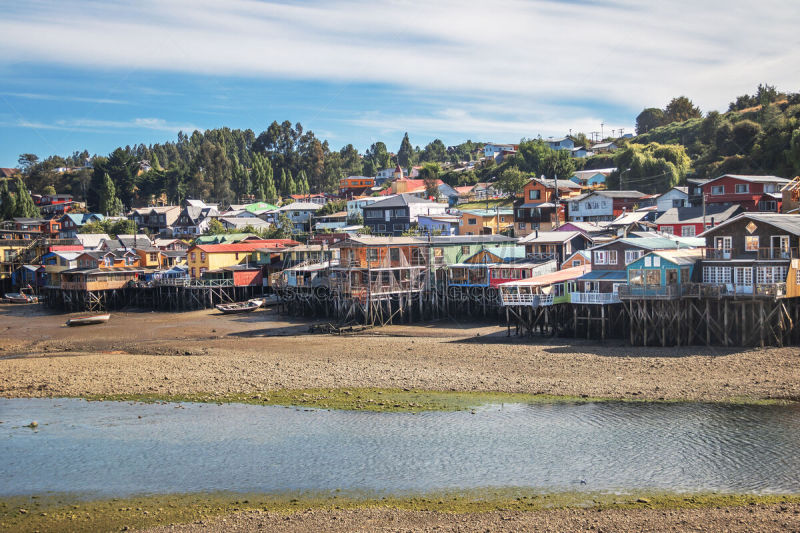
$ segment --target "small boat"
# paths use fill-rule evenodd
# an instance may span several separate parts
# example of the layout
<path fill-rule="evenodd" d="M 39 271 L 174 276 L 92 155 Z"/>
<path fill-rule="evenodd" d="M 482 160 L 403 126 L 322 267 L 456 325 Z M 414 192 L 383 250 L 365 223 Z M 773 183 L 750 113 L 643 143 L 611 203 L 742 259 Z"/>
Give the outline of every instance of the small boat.
<path fill-rule="evenodd" d="M 38 298 L 34 295 L 18 292 L 20 293 L 6 293 L 4 296 L 5 301 L 12 303 L 38 303 Z"/>
<path fill-rule="evenodd" d="M 262 299 L 250 299 L 250 301 L 227 304 L 219 304 L 215 307 L 224 314 L 229 314 L 251 312 L 261 307 L 264 302 Z"/>
<path fill-rule="evenodd" d="M 110 314 L 104 314 L 100 315 L 96 315 L 80 317 L 72 318 L 66 321 L 66 325 L 71 327 L 78 326 L 98 324 L 105 323 L 110 319 Z"/>

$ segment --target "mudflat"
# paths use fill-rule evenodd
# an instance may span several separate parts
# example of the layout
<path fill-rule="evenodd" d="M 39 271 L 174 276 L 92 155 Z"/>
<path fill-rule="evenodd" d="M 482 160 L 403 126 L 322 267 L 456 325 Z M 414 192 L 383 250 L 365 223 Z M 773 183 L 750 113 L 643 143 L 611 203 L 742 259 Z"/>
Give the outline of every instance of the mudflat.
<path fill-rule="evenodd" d="M 50 313 L 36 305 L 0 305 L 0 397 L 81 396 L 128 394 L 174 395 L 203 393 L 211 396 L 282 389 L 379 387 L 447 391 L 482 391 L 653 400 L 727 401 L 800 400 L 800 352 L 797 348 L 731 349 L 699 347 L 641 348 L 614 341 L 602 345 L 579 340 L 507 337 L 504 328 L 487 322 L 474 324 L 446 321 L 378 328 L 348 336 L 308 334 L 309 320 L 287 318 L 269 309 L 243 315 L 222 315 L 215 310 L 182 313 L 114 312 L 108 324 L 75 328 L 63 326 L 69 315 Z"/>

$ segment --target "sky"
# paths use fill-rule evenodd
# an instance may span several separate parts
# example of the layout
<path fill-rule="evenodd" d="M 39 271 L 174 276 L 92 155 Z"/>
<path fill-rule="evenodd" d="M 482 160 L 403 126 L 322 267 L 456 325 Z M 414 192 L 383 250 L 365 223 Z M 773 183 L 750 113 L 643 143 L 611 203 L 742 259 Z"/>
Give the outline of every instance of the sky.
<path fill-rule="evenodd" d="M 559 136 L 579 132 L 633 132 L 636 116 L 644 107 L 663 107 L 672 97 L 686 95 L 704 111 L 723 110 L 738 94 L 753 93 L 760 82 L 794 93 L 800 88 L 800 7 L 792 0 L 705 0 L 701 1 L 577 0 L 391 2 L 343 0 L 285 2 L 253 0 L 83 0 L 0 0 L 0 167 L 16 167 L 19 154 L 65 155 L 84 150 L 103 156 L 119 146 L 175 140 L 178 133 L 224 127 L 264 131 L 273 120 L 298 122 L 337 149 L 351 142 L 362 152 L 377 140 L 396 152 L 405 131 L 421 147 L 437 137 L 449 145 L 466 141 L 518 142 L 521 138 Z"/>

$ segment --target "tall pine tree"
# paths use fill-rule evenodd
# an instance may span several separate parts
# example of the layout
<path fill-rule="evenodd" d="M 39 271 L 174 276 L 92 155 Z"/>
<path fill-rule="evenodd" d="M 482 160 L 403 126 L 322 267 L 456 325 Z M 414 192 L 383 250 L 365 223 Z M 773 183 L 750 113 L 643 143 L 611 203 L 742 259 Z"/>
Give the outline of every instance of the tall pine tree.
<path fill-rule="evenodd" d="M 15 182 L 16 189 L 15 206 L 15 217 L 35 218 L 41 215 L 22 179 L 18 177 Z"/>
<path fill-rule="evenodd" d="M 7 180 L 3 180 L 0 184 L 0 220 L 9 220 L 15 216 L 16 208 L 16 202 L 14 197 L 8 189 Z"/>
<path fill-rule="evenodd" d="M 411 166 L 413 159 L 414 151 L 409 139 L 407 131 L 402 140 L 401 145 L 398 151 L 397 155 L 398 163 L 401 168 L 407 169 Z"/>
<path fill-rule="evenodd" d="M 101 188 L 98 192 L 100 203 L 100 212 L 108 216 L 119 216 L 122 211 L 122 202 L 116 195 L 115 186 L 107 172 L 106 172 Z"/>

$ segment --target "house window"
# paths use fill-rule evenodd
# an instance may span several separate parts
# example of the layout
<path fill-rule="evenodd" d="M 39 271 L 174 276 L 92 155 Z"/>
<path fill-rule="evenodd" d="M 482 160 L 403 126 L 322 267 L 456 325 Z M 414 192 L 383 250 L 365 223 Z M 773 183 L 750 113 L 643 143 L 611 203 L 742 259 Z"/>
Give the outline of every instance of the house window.
<path fill-rule="evenodd" d="M 475 218 L 469 218 L 467 223 L 470 225 L 476 225 L 477 223 L 477 219 Z"/>
<path fill-rule="evenodd" d="M 581 266 L 581 260 L 572 260 L 572 267 L 576 267 Z"/>
<path fill-rule="evenodd" d="M 366 215 L 366 219 L 367 218 L 379 219 L 382 218 L 382 211 L 378 210 L 371 210 L 369 211 L 365 211 Z"/>
<path fill-rule="evenodd" d="M 645 254 L 643 250 L 625 250 L 625 261 L 626 265 L 631 263 L 635 261 Z"/>
<path fill-rule="evenodd" d="M 594 251 L 595 264 L 600 265 L 617 265 L 617 252 L 614 250 L 606 251 L 605 249 L 600 251 Z"/>
<path fill-rule="evenodd" d="M 156 253 L 150 253 L 149 255 L 150 261 L 157 261 L 158 259 L 158 254 Z"/>
<path fill-rule="evenodd" d="M 521 222 L 519 223 L 518 224 L 518 228 L 522 230 L 526 229 L 526 223 L 522 222 Z"/>
<path fill-rule="evenodd" d="M 758 252 L 759 246 L 759 236 L 745 236 L 745 252 Z"/>
<path fill-rule="evenodd" d="M 696 232 L 696 229 L 694 225 L 686 225 L 681 227 L 681 235 L 684 237 L 691 237 L 695 236 Z"/>
<path fill-rule="evenodd" d="M 400 258 L 400 250 L 397 248 L 391 248 L 390 251 L 390 260 L 393 262 L 399 262 Z"/>
<path fill-rule="evenodd" d="M 711 267 L 707 266 L 703 268 L 703 283 L 718 284 L 731 284 L 731 267 Z"/>
<path fill-rule="evenodd" d="M 110 257 L 104 257 L 104 265 L 107 266 L 113 266 L 113 259 Z"/>
<path fill-rule="evenodd" d="M 379 224 L 375 226 L 377 232 L 385 232 L 386 230 L 386 225 L 384 224 Z"/>
<path fill-rule="evenodd" d="M 673 226 L 661 226 L 661 232 L 667 234 L 671 235 L 674 234 L 674 230 Z"/>
<path fill-rule="evenodd" d="M 505 222 L 506 220 L 505 221 L 505 216 L 501 216 L 500 218 L 500 222 Z"/>
<path fill-rule="evenodd" d="M 394 216 L 397 217 L 407 217 L 406 211 L 403 209 L 395 209 L 394 212 Z"/>
<path fill-rule="evenodd" d="M 206 259 L 206 253 L 202 251 L 201 250 L 200 259 L 203 263 Z M 238 253 L 237 255 L 237 260 L 238 258 Z"/>
<path fill-rule="evenodd" d="M 735 285 L 740 286 L 752 286 L 753 282 L 753 271 L 751 267 L 734 267 L 734 281 Z"/>
<path fill-rule="evenodd" d="M 366 256 L 367 261 L 377 261 L 378 259 L 378 250 L 373 248 L 367 249 Z"/>
<path fill-rule="evenodd" d="M 745 194 L 749 192 L 749 184 L 736 184 L 735 187 L 735 193 L 740 194 Z"/>
<path fill-rule="evenodd" d="M 194 278 L 196 277 L 196 271 L 194 267 L 192 267 L 191 270 L 191 277 Z"/>
<path fill-rule="evenodd" d="M 786 281 L 788 269 L 786 266 L 759 266 L 757 269 L 757 283 L 782 283 Z"/>
<path fill-rule="evenodd" d="M 532 200 L 537 200 L 541 198 L 541 190 L 536 189 L 534 190 L 529 190 L 529 199 Z"/>
<path fill-rule="evenodd" d="M 763 192 L 766 193 L 772 193 L 777 192 L 777 185 L 775 184 L 764 184 L 763 188 Z"/>
<path fill-rule="evenodd" d="M 646 285 L 661 285 L 661 271 L 655 269 L 645 270 L 646 274 Z"/>
<path fill-rule="evenodd" d="M 758 206 L 759 211 L 772 212 L 777 212 L 777 202 L 773 200 L 768 201 L 760 201 Z"/>
<path fill-rule="evenodd" d="M 470 254 L 470 247 L 468 246 L 462 246 L 461 249 L 461 254 L 465 256 Z"/>
<path fill-rule="evenodd" d="M 724 185 L 719 185 L 715 186 L 711 186 L 711 194 L 714 195 L 720 195 L 724 194 Z"/>
<path fill-rule="evenodd" d="M 682 199 L 673 199 L 672 202 L 672 206 L 673 208 L 677 208 L 684 207 L 684 200 Z"/>

